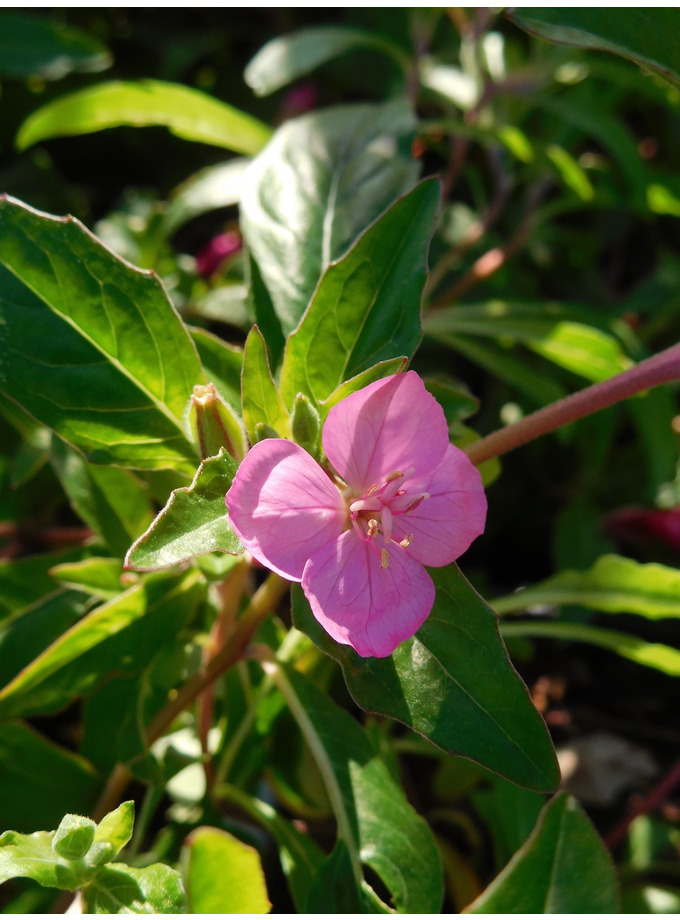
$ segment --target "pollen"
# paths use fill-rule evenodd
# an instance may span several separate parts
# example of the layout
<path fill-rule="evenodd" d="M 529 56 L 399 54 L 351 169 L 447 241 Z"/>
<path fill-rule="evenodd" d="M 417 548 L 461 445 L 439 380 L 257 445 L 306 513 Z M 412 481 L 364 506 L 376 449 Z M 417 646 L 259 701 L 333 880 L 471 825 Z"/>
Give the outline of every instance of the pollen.
<path fill-rule="evenodd" d="M 386 548 L 381 548 L 380 552 L 381 560 L 381 569 L 385 569 L 389 567 L 389 557 L 388 552 Z"/>
<path fill-rule="evenodd" d="M 378 533 L 378 524 L 377 520 L 372 518 L 368 522 L 367 536 L 370 538 L 375 538 Z"/>

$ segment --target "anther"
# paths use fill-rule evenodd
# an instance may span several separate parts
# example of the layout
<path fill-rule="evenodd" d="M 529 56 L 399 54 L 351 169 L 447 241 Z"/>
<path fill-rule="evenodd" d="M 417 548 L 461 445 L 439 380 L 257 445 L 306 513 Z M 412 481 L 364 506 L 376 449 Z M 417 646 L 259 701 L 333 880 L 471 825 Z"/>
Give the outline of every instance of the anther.
<path fill-rule="evenodd" d="M 407 548 L 411 543 L 413 539 L 413 534 L 407 534 L 398 544 L 404 548 Z"/>
<path fill-rule="evenodd" d="M 367 497 L 374 494 L 378 489 L 380 487 L 376 484 L 372 484 L 366 492 L 364 496 L 365 497 Z"/>
<path fill-rule="evenodd" d="M 404 477 L 404 473 L 400 471 L 394 471 L 390 473 L 385 477 L 385 483 L 389 483 L 397 479 Z"/>
<path fill-rule="evenodd" d="M 430 497 L 430 493 L 423 493 L 419 496 L 406 508 L 404 513 L 408 514 L 413 511 L 426 499 Z"/>
<path fill-rule="evenodd" d="M 388 552 L 386 548 L 382 548 L 380 552 L 381 558 L 381 569 L 385 569 L 389 567 L 389 557 Z"/>
<path fill-rule="evenodd" d="M 376 538 L 378 531 L 378 523 L 376 519 L 370 519 L 368 522 L 367 536 L 370 538 Z"/>

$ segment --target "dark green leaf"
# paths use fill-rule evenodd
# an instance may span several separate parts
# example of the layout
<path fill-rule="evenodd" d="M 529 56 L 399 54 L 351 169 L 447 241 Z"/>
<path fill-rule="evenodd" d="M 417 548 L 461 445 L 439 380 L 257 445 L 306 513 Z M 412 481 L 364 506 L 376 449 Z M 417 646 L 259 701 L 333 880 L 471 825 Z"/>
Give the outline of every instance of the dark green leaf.
<path fill-rule="evenodd" d="M 427 180 L 397 202 L 361 236 L 344 257 L 327 268 L 308 308 L 295 332 L 288 338 L 281 373 L 281 389 L 284 400 L 290 406 L 298 392 L 305 393 L 317 402 L 327 399 L 345 380 L 371 368 L 379 362 L 413 353 L 421 338 L 420 305 L 427 267 L 427 253 L 440 199 L 440 184 L 435 180 Z"/>
<path fill-rule="evenodd" d="M 340 662 L 351 695 L 361 707 L 395 718 L 426 736 L 446 751 L 470 758 L 518 784 L 542 791 L 552 791 L 559 780 L 559 770 L 545 725 L 532 704 L 525 686 L 511 665 L 497 630 L 496 617 L 463 577 L 455 565 L 429 570 L 438 591 L 432 613 L 413 639 L 403 642 L 389 658 L 361 658 L 348 646 L 336 644 L 317 623 L 297 585 L 293 592 L 295 624 L 306 632 L 322 650 Z"/>
<path fill-rule="evenodd" d="M 50 573 L 55 580 L 61 584 L 79 591 L 83 591 L 102 600 L 110 600 L 123 590 L 123 577 L 134 581 L 135 576 L 130 575 L 124 576 L 122 560 L 116 559 L 93 557 L 82 561 L 70 563 L 62 563 L 51 568 Z"/>
<path fill-rule="evenodd" d="M 346 52 L 361 48 L 365 48 L 386 54 L 407 71 L 410 65 L 409 58 L 393 43 L 381 37 L 361 30 L 342 27 L 322 27 L 306 29 L 271 40 L 258 52 L 245 69 L 244 76 L 247 83 L 258 96 L 266 96 L 307 74 L 320 65 Z"/>
<path fill-rule="evenodd" d="M 0 76 L 23 80 L 35 75 L 47 80 L 58 80 L 73 72 L 97 72 L 111 65 L 111 55 L 103 44 L 80 30 L 55 20 L 3 10 L 0 14 Z"/>
<path fill-rule="evenodd" d="M 255 158 L 245 176 L 241 206 L 243 233 L 273 302 L 274 310 L 286 335 L 296 327 L 322 274 L 331 262 L 343 255 L 356 239 L 398 196 L 405 193 L 418 179 L 419 167 L 409 154 L 400 152 L 399 139 L 411 137 L 415 129 L 415 120 L 405 99 L 396 99 L 382 105 L 360 105 L 339 107 L 317 112 L 286 122 L 261 154 Z"/>
<path fill-rule="evenodd" d="M 218 455 L 202 461 L 190 486 L 173 491 L 165 507 L 159 514 L 149 529 L 131 547 L 125 559 L 125 568 L 152 572 L 216 550 L 232 553 L 241 552 L 241 544 L 229 525 L 225 503 L 225 494 L 230 487 L 238 465 L 226 451 L 222 450 Z"/>
<path fill-rule="evenodd" d="M 513 8 L 508 14 L 510 19 L 523 29 L 546 40 L 579 47 L 606 51 L 622 56 L 663 77 L 676 86 L 680 85 L 680 15 L 676 7 L 662 8 L 569 7 L 551 8 Z"/>
<path fill-rule="evenodd" d="M 544 809 L 531 837 L 480 897 L 466 909 L 471 913 L 573 914 L 588 913 L 616 913 L 618 909 L 617 883 L 611 858 L 589 820 L 576 801 L 564 793 L 559 793 Z"/>
<path fill-rule="evenodd" d="M 205 583 L 197 571 L 188 571 L 179 576 L 157 575 L 146 579 L 112 601 L 99 607 L 65 633 L 25 668 L 0 691 L 0 718 L 57 711 L 74 699 L 90 691 L 112 673 L 123 674 L 137 673 L 143 669 L 164 644 L 174 642 L 179 631 L 186 624 L 205 593 Z"/>
<path fill-rule="evenodd" d="M 318 868 L 309 889 L 304 914 L 360 914 L 364 912 L 361 897 L 353 875 L 351 858 L 347 847 L 342 840 L 337 840 L 332 852 Z"/>
<path fill-rule="evenodd" d="M 148 490 L 143 483 L 127 470 L 88 464 L 79 453 L 55 437 L 52 446 L 52 460 L 55 471 L 74 509 L 80 516 L 115 554 L 123 557 L 138 534 L 147 528 L 153 519 L 153 512 Z"/>
<path fill-rule="evenodd" d="M 196 449 L 187 441 L 182 417 L 194 385 L 205 382 L 194 346 L 156 276 L 131 267 L 108 251 L 75 220 L 49 217 L 6 198 L 0 202 L 0 389 L 95 462 L 150 469 L 170 467 L 195 468 Z"/>
<path fill-rule="evenodd" d="M 205 330 L 197 328 L 190 328 L 190 333 L 198 352 L 207 379 L 215 384 L 220 394 L 237 412 L 241 412 L 241 374 L 243 362 L 243 353 L 242 349 L 229 345 L 216 336 Z"/>
<path fill-rule="evenodd" d="M 271 907 L 267 894 L 266 884 L 259 855 L 256 850 L 224 831 L 210 827 L 198 827 L 188 837 L 182 854 L 189 912 L 203 914 L 251 914 L 268 913 Z"/>
<path fill-rule="evenodd" d="M 155 125 L 165 126 L 175 135 L 187 140 L 210 144 L 245 154 L 254 154 L 266 144 L 270 136 L 270 129 L 253 117 L 193 88 L 155 80 L 145 80 L 137 82 L 112 82 L 99 84 L 54 100 L 32 114 L 21 127 L 16 142 L 19 149 L 23 150 L 36 143 L 50 138 L 92 133 L 103 129 L 125 125 L 140 127 Z"/>
<path fill-rule="evenodd" d="M 13 614 L 25 609 L 56 590 L 57 584 L 50 574 L 52 567 L 61 563 L 77 561 L 88 553 L 79 548 L 65 553 L 58 553 L 30 556 L 15 560 L 0 560 L 0 621 Z"/>
<path fill-rule="evenodd" d="M 0 827 L 17 829 L 23 833 L 31 833 L 47 826 L 55 827 L 65 813 L 87 814 L 93 807 L 100 791 L 103 780 L 88 761 L 47 740 L 29 727 L 20 722 L 4 722 L 0 727 Z"/>
<path fill-rule="evenodd" d="M 281 665 L 276 667 L 274 678 L 301 730 L 322 774 L 338 823 L 338 835 L 350 853 L 354 882 L 360 888 L 359 862 L 363 862 L 379 875 L 389 890 L 399 912 L 435 912 L 439 910 L 442 896 L 442 875 L 436 846 L 427 825 L 414 811 L 360 726 L 302 674 Z"/>
<path fill-rule="evenodd" d="M 186 912 L 186 900 L 179 873 L 164 864 L 155 864 L 140 869 L 131 867 L 121 863 L 112 863 L 100 870 L 92 881 L 83 891 L 86 912 L 119 914 L 142 913 L 176 914 Z"/>

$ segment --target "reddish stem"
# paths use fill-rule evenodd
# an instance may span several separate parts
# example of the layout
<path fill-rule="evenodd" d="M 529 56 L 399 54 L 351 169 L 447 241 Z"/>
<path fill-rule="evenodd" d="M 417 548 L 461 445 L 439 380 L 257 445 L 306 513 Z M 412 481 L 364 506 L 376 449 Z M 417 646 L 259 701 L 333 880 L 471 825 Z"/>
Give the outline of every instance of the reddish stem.
<path fill-rule="evenodd" d="M 650 794 L 638 801 L 631 811 L 629 815 L 604 838 L 605 843 L 611 850 L 622 840 L 626 837 L 631 824 L 638 817 L 656 810 L 661 806 L 672 791 L 680 782 L 680 761 L 678 761 Z"/>

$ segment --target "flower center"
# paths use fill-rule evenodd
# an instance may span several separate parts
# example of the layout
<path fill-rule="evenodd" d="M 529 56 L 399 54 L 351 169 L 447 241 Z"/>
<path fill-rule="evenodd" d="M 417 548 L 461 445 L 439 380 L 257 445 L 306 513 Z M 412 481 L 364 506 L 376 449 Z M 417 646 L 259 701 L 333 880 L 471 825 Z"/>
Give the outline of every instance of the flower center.
<path fill-rule="evenodd" d="M 414 474 L 414 468 L 410 468 L 405 471 L 394 471 L 387 475 L 382 485 L 374 484 L 369 487 L 360 499 L 350 501 L 349 508 L 351 524 L 361 540 L 371 544 L 380 558 L 382 568 L 387 568 L 389 564 L 387 546 L 392 542 L 406 549 L 413 540 L 413 534 L 407 534 L 400 540 L 393 538 L 394 518 L 400 516 L 409 514 L 425 500 L 430 497 L 428 493 L 417 493 L 407 488 L 407 480 Z"/>

